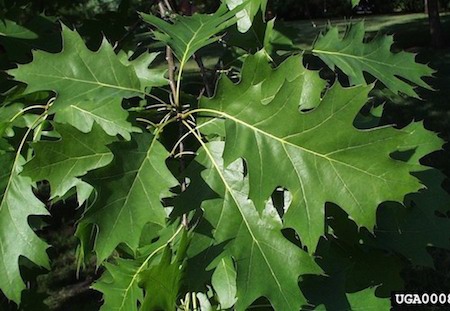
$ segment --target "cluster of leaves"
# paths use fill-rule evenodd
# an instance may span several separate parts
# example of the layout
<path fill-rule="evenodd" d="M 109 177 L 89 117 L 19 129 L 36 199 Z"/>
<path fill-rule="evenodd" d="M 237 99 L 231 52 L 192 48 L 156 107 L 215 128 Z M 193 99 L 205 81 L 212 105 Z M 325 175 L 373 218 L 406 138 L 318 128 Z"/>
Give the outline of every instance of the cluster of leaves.
<path fill-rule="evenodd" d="M 435 214 L 448 212 L 449 196 L 439 187 L 443 179 L 439 172 L 419 163 L 424 156 L 441 148 L 443 142 L 418 121 L 400 129 L 391 125 L 381 126 L 368 97 L 375 84 L 367 84 L 365 72 L 394 92 L 417 97 L 415 86 L 429 87 L 422 79 L 434 73 L 425 65 L 416 63 L 412 53 L 391 53 L 392 37 L 380 36 L 366 43 L 363 23 L 350 25 L 342 38 L 335 27 L 318 38 L 311 50 L 298 53 L 290 40 L 275 29 L 273 20 L 261 25 L 257 12 L 266 10 L 266 0 L 240 1 L 227 0 L 216 13 L 179 16 L 161 1 L 161 16 L 140 13 L 142 20 L 153 28 L 152 39 L 167 45 L 168 70 L 161 69 L 158 50 L 131 54 L 115 50 L 106 37 L 97 51 L 90 50 L 77 32 L 61 24 L 62 50 L 56 51 L 33 50 L 32 61 L 7 70 L 10 88 L 3 94 L 0 111 L 0 289 L 6 297 L 18 304 L 26 287 L 20 270 L 22 258 L 48 269 L 47 244 L 34 233 L 40 225 L 30 221 L 30 216 L 49 215 L 46 205 L 75 196 L 84 213 L 77 227 L 80 261 L 95 253 L 98 266 L 105 267 L 102 277 L 92 285 L 105 296 L 102 310 L 243 310 L 268 304 L 275 310 L 353 310 L 370 307 L 388 311 L 390 290 L 402 288 L 400 270 L 407 264 L 433 265 L 426 246 L 449 248 L 449 219 Z M 225 58 L 234 56 L 233 68 L 223 68 L 213 96 L 200 96 L 188 88 L 189 76 L 182 74 L 193 56 L 199 63 L 207 85 L 208 76 L 199 57 L 199 50 L 221 40 Z M 0 31 L 1 41 L 26 42 L 35 34 L 8 20 Z M 307 55 L 320 60 L 338 75 L 336 79 L 324 80 L 319 71 L 309 70 Z M 36 197 L 40 184 L 50 186 L 50 198 L 44 203 Z M 248 42 L 249 33 L 260 38 Z M 176 70 L 172 52 L 180 64 Z"/>

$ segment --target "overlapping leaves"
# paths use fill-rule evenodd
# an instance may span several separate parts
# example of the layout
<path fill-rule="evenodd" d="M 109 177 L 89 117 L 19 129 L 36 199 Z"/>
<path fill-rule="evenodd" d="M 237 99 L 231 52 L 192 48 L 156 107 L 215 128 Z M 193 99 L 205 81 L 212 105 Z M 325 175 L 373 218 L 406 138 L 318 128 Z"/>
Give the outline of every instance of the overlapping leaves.
<path fill-rule="evenodd" d="M 153 15 L 141 13 L 142 19 L 146 22 L 157 27 L 158 30 L 154 32 L 155 37 L 159 40 L 169 45 L 173 50 L 176 56 L 181 63 L 182 68 L 193 54 L 200 49 L 218 40 L 218 34 L 236 22 L 235 16 L 236 10 L 229 11 L 225 6 L 221 6 L 216 13 L 211 15 L 201 14 L 195 14 L 192 16 L 177 16 L 172 24 L 165 21 Z"/>
<path fill-rule="evenodd" d="M 134 134 L 132 141 L 125 143 L 118 143 L 110 146 L 115 158 L 109 166 L 90 173 L 87 177 L 87 181 L 95 187 L 97 195 L 94 205 L 88 209 L 83 218 L 82 225 L 95 224 L 98 229 L 95 248 L 99 264 L 104 261 L 120 243 L 126 244 L 133 250 L 137 249 L 143 228 L 148 222 L 165 227 L 167 214 L 161 202 L 162 198 L 173 196 L 169 190 L 179 184 L 166 167 L 165 161 L 169 154 L 153 134 Z"/>
<path fill-rule="evenodd" d="M 62 138 L 57 141 L 43 141 L 35 143 L 33 146 L 36 156 L 25 165 L 23 174 L 29 176 L 36 182 L 44 180 L 49 181 L 51 188 L 52 198 L 64 196 L 70 189 L 76 186 L 81 182 L 77 177 L 81 177 L 89 171 L 105 166 L 111 162 L 113 157 L 112 152 L 105 146 L 113 142 L 113 138 L 105 134 L 99 127 L 95 127 L 92 132 L 85 134 L 76 130 L 71 126 L 60 124 L 56 124 L 55 129 Z"/>
<path fill-rule="evenodd" d="M 448 229 L 450 226 L 450 220 L 446 217 L 439 217 L 436 213 L 437 209 L 443 212 L 450 210 L 450 196 L 442 189 L 441 184 L 443 178 L 439 172 L 435 170 L 428 170 L 417 174 L 428 188 L 419 193 L 408 196 L 404 206 L 390 202 L 383 204 L 378 213 L 377 226 L 374 232 L 377 238 L 377 243 L 386 249 L 397 252 L 409 259 L 413 264 L 418 265 L 432 267 L 434 266 L 433 259 L 426 249 L 429 247 L 437 247 L 445 249 L 450 249 L 450 234 Z"/>
<path fill-rule="evenodd" d="M 216 247 L 221 253 L 206 263 L 210 279 L 199 281 L 201 289 L 211 284 L 221 308 L 244 310 L 261 297 L 267 298 L 275 310 L 298 310 L 308 302 L 299 286 L 299 279 L 305 275 L 323 273 L 312 257 L 300 245 L 313 252 L 320 236 L 324 234 L 324 206 L 327 201 L 340 205 L 358 225 L 372 229 L 377 219 L 376 238 L 388 240 L 382 247 L 424 264 L 430 264 L 424 245 L 447 247 L 448 238 L 444 235 L 438 240 L 435 232 L 444 232 L 448 221 L 435 217 L 434 211 L 411 205 L 410 210 L 393 203 L 381 219 L 376 218 L 378 205 L 386 200 L 402 202 L 405 195 L 424 187 L 411 173 L 425 170 L 418 161 L 428 153 L 441 147 L 441 140 L 423 128 L 422 123 L 414 123 L 403 129 L 388 127 L 359 130 L 353 125 L 355 117 L 366 102 L 371 86 L 365 86 L 364 72 L 368 72 L 395 92 L 417 97 L 412 84 L 428 87 L 422 78 L 433 73 L 427 66 L 416 64 L 412 54 L 390 53 L 391 37 L 379 37 L 368 43 L 363 42 L 364 32 L 362 24 L 356 24 L 341 40 L 335 28 L 317 40 L 313 51 L 332 68 L 338 67 L 359 87 L 345 88 L 336 83 L 325 92 L 326 84 L 316 71 L 305 70 L 301 56 L 290 57 L 275 70 L 269 66 L 264 51 L 247 57 L 238 85 L 222 77 L 214 98 L 201 100 L 197 116 L 202 120 L 220 120 L 207 130 L 214 131 L 226 140 L 206 143 L 188 123 L 184 123 L 202 146 L 192 164 L 200 178 L 190 178 L 189 188 L 176 200 L 174 218 L 185 212 L 176 208 L 194 209 L 202 227 L 190 222 L 196 237 L 203 236 L 208 243 L 198 240 L 196 246 L 208 252 Z M 157 54 L 144 54 L 135 59 L 128 59 L 124 53 L 118 55 L 105 39 L 97 52 L 90 51 L 76 32 L 62 26 L 64 49 L 58 54 L 35 52 L 33 62 L 8 71 L 15 79 L 27 84 L 27 92 L 52 91 L 57 95 L 50 109 L 52 125 L 61 138 L 30 144 L 35 156 L 26 165 L 19 152 L 13 155 L 8 141 L 2 137 L 13 133 L 9 120 L 23 109 L 22 105 L 1 106 L 0 117 L 0 264 L 0 287 L 7 297 L 18 302 L 25 286 L 20 276 L 19 257 L 23 256 L 40 266 L 47 266 L 46 244 L 37 238 L 27 222 L 28 216 L 48 214 L 43 204 L 33 196 L 32 182 L 49 180 L 53 198 L 62 196 L 72 189 L 88 182 L 95 187 L 94 202 L 85 212 L 80 223 L 79 234 L 94 226 L 96 234 L 94 247 L 98 263 L 102 263 L 119 247 L 119 254 L 127 253 L 127 259 L 117 258 L 105 264 L 106 272 L 93 287 L 105 294 L 103 310 L 171 310 L 176 307 L 182 287 L 185 264 L 192 263 L 187 242 L 172 243 L 184 229 L 167 226 L 169 210 L 160 200 L 172 196 L 170 189 L 179 184 L 165 163 L 169 154 L 154 134 L 137 134 L 122 106 L 122 99 L 148 94 L 153 86 L 165 86 L 164 70 L 149 69 Z M 267 1 L 224 0 L 225 4 L 213 15 L 176 16 L 171 24 L 152 15 L 142 14 L 143 20 L 157 27 L 155 37 L 172 48 L 183 67 L 195 52 L 218 39 L 218 34 L 237 21 L 239 31 L 246 32 L 259 9 L 264 12 Z M 379 308 L 386 308 L 389 302 L 375 297 L 373 288 L 346 296 L 345 304 L 357 309 L 363 300 Z M 272 192 L 281 185 L 292 193 L 292 203 L 281 212 L 269 202 Z M 414 245 L 395 229 L 412 232 L 416 228 L 424 229 Z M 269 48 L 273 21 L 267 26 L 264 46 Z M 408 162 L 398 160 L 398 152 L 411 154 Z M 299 235 L 288 239 L 288 228 L 294 228 Z M 144 228 L 150 230 L 151 239 L 143 235 Z M 416 223 L 424 214 L 429 222 Z M 117 134 L 129 141 L 117 143 Z M 178 121 L 188 116 L 183 112 Z"/>
<path fill-rule="evenodd" d="M 257 14 L 260 9 L 264 16 L 267 6 L 268 0 L 222 0 L 222 2 L 225 2 L 231 11 L 240 5 L 245 4 L 241 11 L 239 11 L 236 15 L 238 19 L 237 24 L 240 32 L 247 32 L 251 28 L 254 18 Z"/>
<path fill-rule="evenodd" d="M 377 206 L 385 200 L 402 202 L 405 195 L 420 189 L 423 185 L 409 173 L 418 169 L 419 163 L 410 164 L 393 159 L 390 154 L 398 150 L 413 150 L 423 141 L 419 138 L 416 142 L 415 137 L 427 137 L 429 141 L 439 141 L 435 134 L 428 132 L 419 124 L 413 124 L 399 131 L 392 127 L 376 128 L 364 131 L 356 129 L 353 125 L 354 118 L 366 102 L 371 86 L 362 86 L 346 89 L 335 83 L 327 92 L 316 109 L 306 113 L 299 113 L 299 102 L 304 92 L 317 88 L 317 84 L 305 85 L 303 75 L 290 81 L 292 66 L 288 61 L 273 72 L 263 61 L 255 61 L 265 57 L 261 53 L 249 57 L 244 66 L 241 83 L 234 85 L 224 76 L 219 84 L 217 96 L 213 99 L 204 99 L 200 105 L 205 112 L 226 118 L 226 142 L 224 156 L 226 165 L 240 158 L 244 158 L 248 165 L 251 198 L 257 206 L 262 206 L 276 187 L 281 186 L 291 191 L 293 200 L 285 216 L 285 226 L 294 228 L 300 235 L 303 243 L 311 249 L 315 247 L 324 227 L 324 202 L 336 203 L 349 213 L 359 225 L 372 229 L 375 224 Z M 282 83 L 273 83 L 272 76 L 287 77 Z M 408 147 L 403 145 L 408 140 Z"/>
<path fill-rule="evenodd" d="M 248 180 L 244 179 L 242 161 L 237 161 L 227 168 L 223 166 L 222 154 L 224 145 L 220 142 L 205 144 L 195 162 L 206 168 L 202 173 L 205 182 L 221 197 L 205 201 L 202 205 L 207 221 L 212 225 L 215 243 L 227 243 L 226 248 L 236 262 L 237 278 L 236 301 L 235 310 L 245 310 L 256 299 L 263 296 L 269 299 L 275 310 L 298 310 L 306 301 L 298 288 L 298 280 L 301 275 L 308 274 L 317 274 L 321 272 L 312 259 L 308 254 L 287 240 L 281 233 L 282 223 L 273 207 L 269 206 L 260 214 L 252 201 L 248 199 Z M 194 183 L 192 187 L 202 186 Z"/>
<path fill-rule="evenodd" d="M 106 270 L 102 276 L 92 287 L 104 294 L 104 303 L 101 310 L 136 311 L 140 309 L 138 306 L 153 300 L 156 305 L 160 302 L 171 303 L 176 304 L 177 291 L 166 287 L 164 278 L 160 280 L 147 276 L 150 274 L 165 272 L 163 267 L 167 267 L 167 258 L 164 262 L 160 255 L 164 251 L 167 257 L 170 249 L 170 245 L 178 244 L 183 246 L 186 241 L 186 233 L 181 227 L 177 228 L 172 226 L 161 231 L 159 239 L 155 242 L 141 250 L 138 256 L 134 259 L 126 259 L 116 258 L 114 263 L 104 263 Z M 154 290 L 146 288 L 148 292 L 144 293 L 144 288 L 146 283 L 152 283 Z M 181 270 L 179 274 L 173 272 L 172 276 L 177 277 L 181 276 Z M 144 310 L 155 310 L 152 306 Z M 178 269 L 179 263 L 175 263 Z M 171 285 L 179 286 L 179 283 Z"/>

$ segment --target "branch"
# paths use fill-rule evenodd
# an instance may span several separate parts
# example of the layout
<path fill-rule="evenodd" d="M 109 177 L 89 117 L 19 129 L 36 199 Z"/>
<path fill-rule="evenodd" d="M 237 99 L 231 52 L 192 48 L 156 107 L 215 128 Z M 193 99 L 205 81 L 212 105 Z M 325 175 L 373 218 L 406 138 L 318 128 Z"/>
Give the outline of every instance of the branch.
<path fill-rule="evenodd" d="M 175 79 L 175 75 L 176 67 L 174 61 L 172 49 L 168 46 L 166 48 L 166 60 L 168 64 L 168 71 L 169 83 L 172 93 L 172 97 L 174 106 L 178 109 L 179 107 L 179 100 L 178 98 L 176 84 Z M 170 6 L 168 7 L 165 6 L 162 0 L 158 2 L 158 4 L 161 17 L 165 19 L 168 13 L 172 11 Z M 171 5 L 167 2 L 166 0 L 166 5 Z"/>
<path fill-rule="evenodd" d="M 197 64 L 200 70 L 201 75 L 204 83 L 206 92 L 208 97 L 212 97 L 213 95 L 213 94 L 210 83 L 209 83 L 206 71 L 206 69 L 202 60 L 201 56 L 194 54 L 193 57 Z"/>
<path fill-rule="evenodd" d="M 173 53 L 171 48 L 168 45 L 166 48 L 166 60 L 168 64 L 168 71 L 169 83 L 172 93 L 172 103 L 178 114 L 182 113 L 182 106 L 180 103 L 180 80 L 176 81 L 175 76 L 176 67 L 174 61 Z M 169 1 L 165 0 L 160 0 L 158 4 L 160 12 L 162 18 L 166 18 L 167 13 L 172 13 L 173 11 Z M 186 164 L 183 158 L 181 156 L 179 159 L 179 169 L 181 175 L 186 170 Z M 182 215 L 182 225 L 186 228 L 188 228 L 189 224 L 188 218 L 186 214 Z M 184 127 L 180 122 L 178 137 L 180 138 L 184 136 Z M 184 177 L 180 184 L 182 192 L 186 191 L 187 185 Z M 184 154 L 185 152 L 184 144 L 181 142 L 178 148 L 179 154 Z M 179 71 L 179 80 L 181 75 L 181 70 Z"/>

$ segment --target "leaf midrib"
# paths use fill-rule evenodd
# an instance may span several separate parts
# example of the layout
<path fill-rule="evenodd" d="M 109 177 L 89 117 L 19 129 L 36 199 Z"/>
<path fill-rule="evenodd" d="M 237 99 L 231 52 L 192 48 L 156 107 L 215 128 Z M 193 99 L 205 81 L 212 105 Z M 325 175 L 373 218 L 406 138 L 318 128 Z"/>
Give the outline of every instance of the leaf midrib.
<path fill-rule="evenodd" d="M 298 145 L 292 143 L 267 132 L 260 129 L 246 122 L 224 112 L 212 109 L 206 109 L 202 108 L 195 111 L 200 112 L 207 112 L 222 115 L 222 116 L 247 127 L 255 132 L 259 133 L 270 138 L 279 142 L 284 145 L 288 145 L 295 148 L 299 149 L 305 152 L 324 159 L 330 162 L 334 162 L 370 176 L 381 180 L 386 181 L 387 180 L 379 176 L 375 175 L 361 169 L 345 162 L 340 161 L 336 159 L 331 158 L 326 155 L 322 154 Z"/>
<path fill-rule="evenodd" d="M 253 241 L 253 245 L 256 244 L 263 257 L 265 262 L 269 269 L 271 274 L 277 285 L 282 295 L 284 300 L 290 305 L 289 301 L 284 294 L 281 284 L 276 275 L 266 255 L 255 236 L 247 219 L 244 212 L 243 212 L 237 199 L 234 195 L 233 190 L 227 182 L 218 164 L 215 160 L 209 149 L 203 141 L 199 140 L 205 150 L 213 165 L 220 177 L 227 191 L 231 196 L 244 222 L 247 229 L 251 236 Z M 198 138 L 196 132 L 194 135 Z"/>
<path fill-rule="evenodd" d="M 85 80 L 72 77 L 62 76 L 49 75 L 36 73 L 35 72 L 31 72 L 27 74 L 30 76 L 33 75 L 39 77 L 43 77 L 59 79 L 67 80 L 77 82 L 89 84 L 98 86 L 103 87 L 120 90 L 134 92 L 142 94 L 146 93 L 140 90 L 141 89 L 136 89 L 110 84 L 98 81 Z"/>
<path fill-rule="evenodd" d="M 133 275 L 133 276 L 127 288 L 125 289 L 121 305 L 118 310 L 122 310 L 123 306 L 124 307 L 127 295 L 134 283 L 135 283 L 138 276 L 153 256 L 157 254 L 160 250 L 164 249 L 167 245 L 173 241 L 178 234 L 182 231 L 183 227 L 184 226 L 180 226 L 178 229 L 171 237 L 167 242 L 156 249 L 149 255 L 136 271 Z"/>
<path fill-rule="evenodd" d="M 361 62 L 363 63 L 367 62 L 371 62 L 380 65 L 387 67 L 395 67 L 399 69 L 406 70 L 411 70 L 411 68 L 407 67 L 400 67 L 393 63 L 392 64 L 379 61 L 375 59 L 369 58 L 364 57 L 366 56 L 359 56 L 340 52 L 328 51 L 317 49 L 313 49 L 312 51 L 313 53 L 324 54 L 343 57 L 351 58 L 356 59 Z M 375 70 L 375 68 L 371 67 L 372 68 Z"/>

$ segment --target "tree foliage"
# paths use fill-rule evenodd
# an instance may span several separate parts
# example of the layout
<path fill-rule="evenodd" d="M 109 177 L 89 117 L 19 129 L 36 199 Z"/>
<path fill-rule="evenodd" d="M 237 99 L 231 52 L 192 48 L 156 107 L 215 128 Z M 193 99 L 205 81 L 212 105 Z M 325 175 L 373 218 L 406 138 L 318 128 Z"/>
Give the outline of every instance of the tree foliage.
<path fill-rule="evenodd" d="M 418 98 L 417 87 L 430 88 L 423 79 L 434 72 L 427 66 L 416 62 L 414 53 L 391 53 L 392 37 L 382 35 L 366 43 L 363 23 L 350 25 L 342 39 L 334 27 L 319 37 L 310 51 L 295 53 L 290 40 L 276 35 L 273 19 L 260 29 L 256 29 L 268 2 L 259 0 L 226 1 L 215 13 L 181 16 L 163 0 L 151 12 L 139 14 L 146 27 L 133 29 L 138 45 L 134 51 L 103 38 L 97 49 L 91 50 L 78 32 L 60 23 L 61 49 L 36 50 L 26 62 L 6 66 L 10 88 L 3 94 L 0 106 L 0 269 L 0 291 L 18 305 L 25 288 L 22 257 L 38 266 L 49 268 L 46 242 L 38 237 L 38 225 L 29 218 L 50 214 L 46 206 L 76 196 L 82 212 L 76 235 L 80 242 L 81 261 L 94 257 L 105 272 L 91 287 L 104 295 L 102 310 L 246 310 L 266 301 L 273 310 L 335 310 L 330 302 L 349 310 L 358 310 L 370 303 L 375 310 L 388 310 L 387 292 L 402 289 L 396 278 L 402 266 L 410 263 L 431 266 L 426 246 L 449 248 L 448 219 L 435 214 L 448 212 L 448 195 L 441 189 L 442 175 L 420 162 L 428 154 L 441 149 L 443 141 L 417 121 L 402 128 L 380 124 L 378 117 L 363 112 L 371 109 L 370 92 L 381 84 L 393 92 Z M 203 48 L 212 45 L 224 53 L 214 70 L 222 72 L 218 80 L 202 62 Z M 25 28 L 8 19 L 0 36 L 26 41 L 35 36 Z M 310 62 L 320 59 L 341 78 L 324 78 L 320 71 L 310 69 Z M 249 32 L 262 38 L 258 45 L 245 41 Z M 43 184 L 50 187 L 48 199 L 40 193 Z M 186 72 L 195 59 L 200 71 Z M 378 271 L 392 268 L 391 279 Z M 365 73 L 380 81 L 369 85 Z M 224 59 L 232 57 L 232 65 L 224 66 Z M 231 39 L 223 34 L 237 29 Z M 193 87 L 201 80 L 202 88 Z M 289 46 L 290 52 L 278 48 Z M 439 196 L 441 204 L 432 199 Z"/>

